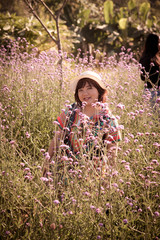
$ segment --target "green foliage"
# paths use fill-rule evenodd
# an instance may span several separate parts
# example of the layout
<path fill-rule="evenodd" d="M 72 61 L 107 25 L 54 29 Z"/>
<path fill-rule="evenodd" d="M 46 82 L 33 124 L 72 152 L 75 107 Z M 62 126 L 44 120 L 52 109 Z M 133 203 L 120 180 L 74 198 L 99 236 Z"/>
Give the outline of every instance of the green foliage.
<path fill-rule="evenodd" d="M 147 20 L 147 17 L 150 10 L 150 3 L 146 2 L 145 2 L 140 5 L 139 10 L 142 20 L 145 21 Z"/>
<path fill-rule="evenodd" d="M 68 1 L 61 16 L 63 20 L 59 23 L 61 42 L 62 40 L 62 47 L 64 51 L 68 50 L 73 53 L 77 54 L 77 49 L 81 48 L 84 54 L 85 53 L 90 50 L 94 55 L 94 50 L 98 48 L 102 52 L 106 51 L 109 55 L 115 52 L 119 52 L 123 45 L 127 48 L 131 48 L 135 51 L 140 48 L 144 41 L 144 39 L 148 32 L 159 32 L 160 26 L 159 16 L 155 17 L 149 2 L 145 2 L 133 0 L 129 0 L 125 7 L 121 4 L 118 9 L 117 6 L 112 0 L 108 0 L 103 3 L 103 1 L 99 2 L 99 4 L 93 4 L 93 1 L 78 1 L 72 2 Z M 1 44 L 7 42 L 6 39 L 17 39 L 17 37 L 25 37 L 30 44 L 33 44 L 41 50 L 55 47 L 55 43 L 51 42 L 50 38 L 37 20 L 33 17 L 19 17 L 14 14 L 7 13 L 6 15 L 1 14 L 0 27 Z M 35 5 L 37 6 L 42 20 L 54 37 L 56 34 L 56 28 L 54 22 L 50 20 L 49 16 L 42 6 Z M 61 6 L 61 0 L 54 1 L 46 0 L 45 2 L 53 11 L 53 12 Z"/>
<path fill-rule="evenodd" d="M 6 13 L 8 14 L 0 14 L 0 19 L 1 17 L 0 24 L 0 33 L 1 39 L 7 39 L 5 38 L 12 39 L 19 37 L 23 37 L 30 41 L 31 43 L 35 43 L 35 40 L 40 32 L 36 31 L 34 28 L 33 18 L 27 19 L 29 18 L 24 17 L 24 18 L 14 15 L 16 14 L 12 14 Z"/>
<path fill-rule="evenodd" d="M 53 0 L 55 1 L 49 0 L 45 0 L 45 4 L 54 11 L 58 10 L 62 4 L 62 0 Z"/>
<path fill-rule="evenodd" d="M 128 8 L 130 11 L 134 9 L 136 6 L 135 0 L 129 0 L 128 4 Z"/>
<path fill-rule="evenodd" d="M 111 0 L 107 0 L 106 2 L 105 0 L 104 7 L 104 15 L 105 21 L 107 24 L 112 23 L 113 15 L 114 15 L 113 12 L 113 2 Z"/>
<path fill-rule="evenodd" d="M 123 30 L 127 28 L 127 18 L 121 18 L 118 23 L 119 23 L 119 28 Z"/>
<path fill-rule="evenodd" d="M 157 32 L 159 27 L 157 21 L 155 17 L 150 16 L 150 4 L 147 2 L 142 3 L 139 5 L 137 5 L 136 1 L 132 0 L 128 1 L 128 8 L 126 7 L 122 7 L 118 9 L 114 9 L 114 14 L 112 17 L 112 19 L 115 24 L 113 27 L 115 28 L 114 31 L 118 30 L 119 34 L 120 35 L 117 34 L 117 40 L 120 44 L 118 45 L 122 46 L 123 45 L 127 47 L 131 46 L 132 50 L 134 48 L 136 49 L 140 44 L 140 38 L 144 39 L 143 38 L 143 34 L 144 35 L 152 29 L 153 32 L 153 28 Z M 113 46 L 116 50 L 116 47 L 114 43 L 113 42 Z M 122 37 L 122 41 L 120 40 L 119 35 Z M 140 13 L 140 21 L 138 17 Z M 119 30 L 117 29 L 117 25 L 119 26 Z M 104 4 L 104 9 L 105 7 L 105 2 Z M 105 23 L 108 23 L 108 19 L 107 22 Z"/>
<path fill-rule="evenodd" d="M 16 16 L 16 14 L 9 14 L 11 13 L 3 14 L 1 12 L 0 16 L 1 20 L 0 21 L 0 32 L 1 44 L 5 45 L 6 46 L 9 41 L 12 40 L 19 38 L 25 38 L 30 44 L 30 48 L 32 48 L 32 43 L 34 46 L 38 46 L 41 51 L 45 46 L 47 49 L 47 44 L 49 44 L 48 37 L 47 33 L 44 30 L 41 25 L 33 16 L 29 17 L 26 17 Z M 46 24 L 48 28 L 53 34 L 55 30 L 53 23 L 54 22 L 47 21 L 46 20 Z"/>
<path fill-rule="evenodd" d="M 86 16 L 83 14 L 86 10 L 86 4 L 81 4 L 84 2 L 81 2 L 80 13 L 76 15 L 79 16 L 72 26 L 72 28 L 75 27 L 75 33 L 73 41 L 75 48 L 75 54 L 77 48 L 81 48 L 83 52 L 90 51 L 92 45 L 93 51 L 98 48 L 102 52 L 106 51 L 108 54 L 112 54 L 114 52 L 119 52 L 122 46 L 125 46 L 126 48 L 130 48 L 134 51 L 141 48 L 143 44 L 144 39 L 148 32 L 158 32 L 160 26 L 159 21 L 152 13 L 148 3 L 140 3 L 134 0 L 128 1 L 127 5 L 123 7 L 117 8 L 115 4 L 110 0 L 104 1 L 103 8 L 104 6 L 103 17 L 98 9 L 93 8 L 93 10 L 89 12 L 90 7 L 89 2 Z"/>
<path fill-rule="evenodd" d="M 87 10 L 83 9 L 78 15 L 78 21 L 80 21 L 79 25 L 81 29 L 82 28 L 86 25 L 86 22 L 87 24 L 90 16 L 90 11 L 92 10 L 88 9 L 85 9 Z"/>

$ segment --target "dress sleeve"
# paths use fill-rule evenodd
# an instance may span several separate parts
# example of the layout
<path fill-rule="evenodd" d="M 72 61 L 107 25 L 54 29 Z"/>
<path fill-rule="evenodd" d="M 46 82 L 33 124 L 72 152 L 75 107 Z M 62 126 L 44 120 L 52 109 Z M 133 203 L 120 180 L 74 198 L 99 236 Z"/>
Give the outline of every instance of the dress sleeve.
<path fill-rule="evenodd" d="M 68 111 L 68 109 L 67 109 L 61 113 L 57 118 L 56 120 L 59 124 L 57 125 L 61 128 L 59 129 L 63 129 L 65 127 L 67 119 Z"/>

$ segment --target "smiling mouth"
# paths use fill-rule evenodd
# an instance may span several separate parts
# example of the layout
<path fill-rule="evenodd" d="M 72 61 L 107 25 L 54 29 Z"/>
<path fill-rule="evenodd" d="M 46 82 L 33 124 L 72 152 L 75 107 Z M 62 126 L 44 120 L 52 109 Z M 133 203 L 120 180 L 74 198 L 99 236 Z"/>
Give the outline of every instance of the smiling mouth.
<path fill-rule="evenodd" d="M 82 100 L 87 101 L 91 99 L 90 97 L 87 97 Z"/>

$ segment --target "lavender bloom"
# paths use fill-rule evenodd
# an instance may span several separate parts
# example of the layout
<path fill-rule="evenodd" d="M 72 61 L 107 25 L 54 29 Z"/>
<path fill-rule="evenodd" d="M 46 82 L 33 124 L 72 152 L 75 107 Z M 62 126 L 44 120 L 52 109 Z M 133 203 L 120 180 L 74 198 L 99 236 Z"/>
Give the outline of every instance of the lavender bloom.
<path fill-rule="evenodd" d="M 55 200 L 53 201 L 55 205 L 57 205 L 61 202 L 59 200 Z"/>
<path fill-rule="evenodd" d="M 128 222 L 128 220 L 127 219 L 123 219 L 124 224 L 127 224 Z"/>
<path fill-rule="evenodd" d="M 99 223 L 99 226 L 103 226 L 103 223 Z"/>
<path fill-rule="evenodd" d="M 44 182 L 48 182 L 49 181 L 48 178 L 44 177 L 41 177 L 40 180 Z"/>
<path fill-rule="evenodd" d="M 159 218 L 160 214 L 157 210 L 155 213 L 154 211 L 154 214 L 157 218 L 158 216 Z"/>

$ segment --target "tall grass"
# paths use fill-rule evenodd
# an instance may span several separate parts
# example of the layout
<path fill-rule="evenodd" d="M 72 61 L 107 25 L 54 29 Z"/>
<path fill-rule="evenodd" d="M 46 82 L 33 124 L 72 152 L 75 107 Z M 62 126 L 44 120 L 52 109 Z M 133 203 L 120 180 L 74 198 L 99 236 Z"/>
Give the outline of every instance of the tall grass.
<path fill-rule="evenodd" d="M 0 179 L 1 183 L 0 202 L 0 239 L 61 239 L 65 240 L 80 239 L 88 240 L 103 239 L 160 239 L 160 156 L 160 132 L 158 110 L 158 100 L 154 109 L 150 108 L 149 95 L 143 95 L 143 83 L 140 79 L 139 67 L 132 53 L 128 50 L 123 49 L 119 56 L 105 57 L 102 63 L 98 63 L 93 57 L 89 63 L 87 57 L 80 58 L 79 55 L 75 58 L 64 53 L 63 84 L 62 93 L 60 97 L 59 85 L 60 79 L 58 65 L 59 56 L 54 52 L 42 52 L 39 56 L 34 48 L 31 54 L 20 51 L 20 46 L 24 39 L 19 42 L 14 42 L 9 53 L 2 46 L 0 52 L 1 59 L 0 68 L 0 117 L 1 124 L 0 135 Z M 69 89 L 70 80 L 82 71 L 87 69 L 94 70 L 100 73 L 108 87 L 108 103 L 113 113 L 118 119 L 122 133 L 122 140 L 119 145 L 116 167 L 108 166 L 105 174 L 93 166 L 95 162 L 87 160 L 86 154 L 81 156 L 83 164 L 76 163 L 70 158 L 59 154 L 58 158 L 63 162 L 63 178 L 59 178 L 56 159 L 52 159 L 50 173 L 47 178 L 42 178 L 42 167 L 50 141 L 54 134 L 55 128 L 54 121 L 62 108 L 73 101 L 72 93 Z"/>

